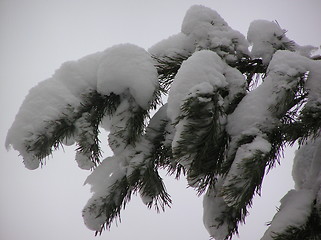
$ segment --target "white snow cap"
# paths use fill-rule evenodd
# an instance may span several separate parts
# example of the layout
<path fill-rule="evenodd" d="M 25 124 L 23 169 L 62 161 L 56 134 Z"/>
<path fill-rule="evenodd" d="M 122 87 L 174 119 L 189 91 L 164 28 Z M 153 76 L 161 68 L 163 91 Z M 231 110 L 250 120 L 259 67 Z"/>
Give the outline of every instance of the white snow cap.
<path fill-rule="evenodd" d="M 151 54 L 157 57 L 174 57 L 177 55 L 187 56 L 189 54 L 195 51 L 195 45 L 193 39 L 187 36 L 187 35 L 183 33 L 179 33 L 174 35 L 173 35 L 166 39 L 162 40 L 154 45 L 150 48 L 148 50 Z"/>
<path fill-rule="evenodd" d="M 99 93 L 108 95 L 109 93 L 121 94 L 128 91 L 142 108 L 147 108 L 152 98 L 155 91 L 158 87 L 157 71 L 153 64 L 153 61 L 149 53 L 142 48 L 131 44 L 120 44 L 104 51 L 89 55 L 77 61 L 70 61 L 63 64 L 55 73 L 52 77 L 39 83 L 38 85 L 31 89 L 21 106 L 12 125 L 7 134 L 6 143 L 7 149 L 11 145 L 23 156 L 26 167 L 33 170 L 39 166 L 39 161 L 25 149 L 25 141 L 33 141 L 45 131 L 50 134 L 47 124 L 50 121 L 54 121 L 68 114 L 67 107 L 76 109 L 82 104 L 82 95 L 97 89 Z"/>
<path fill-rule="evenodd" d="M 48 134 L 48 129 L 44 129 L 48 121 L 54 121 L 63 115 L 66 110 L 68 105 L 76 109 L 80 105 L 81 99 L 81 95 L 96 88 L 96 80 L 97 66 L 102 53 L 96 53 L 75 61 L 70 61 L 62 64 L 61 68 L 56 71 L 54 75 L 50 78 L 41 82 L 30 90 L 19 110 L 11 127 L 8 131 L 6 141 L 6 147 L 9 148 L 11 146 L 23 156 L 25 165 L 29 169 L 36 169 L 39 165 L 39 161 L 33 156 L 29 154 L 25 148 L 25 141 L 34 141 L 34 138 L 41 134 L 45 130 Z"/>
<path fill-rule="evenodd" d="M 230 135 L 235 136 L 240 134 L 244 131 L 248 131 L 252 128 L 256 128 L 260 125 L 269 128 L 276 116 L 276 113 L 272 113 L 270 110 L 271 107 L 276 106 L 282 97 L 281 92 L 284 94 L 286 89 L 294 86 L 298 80 L 297 78 L 298 74 L 303 74 L 309 71 L 309 77 L 306 86 L 309 90 L 309 99 L 316 99 L 321 97 L 321 80 L 316 76 L 320 76 L 321 72 L 321 63 L 302 56 L 294 52 L 283 50 L 279 50 L 274 54 L 267 71 L 268 74 L 263 83 L 257 88 L 246 95 L 239 104 L 235 111 L 228 117 L 228 122 L 227 129 Z"/>
<path fill-rule="evenodd" d="M 169 93 L 168 100 L 168 107 L 167 112 L 170 119 L 171 119 L 173 123 L 180 114 L 180 108 L 184 100 L 188 95 L 193 87 L 202 83 L 207 83 L 215 89 L 227 86 L 223 72 L 225 65 L 221 58 L 215 53 L 209 50 L 203 50 L 194 53 L 190 58 L 183 62 L 175 78 Z"/>
<path fill-rule="evenodd" d="M 108 95 L 111 93 L 120 94 L 128 90 L 138 104 L 144 109 L 148 108 L 148 104 L 152 99 L 154 93 L 158 86 L 158 75 L 152 59 L 149 53 L 142 48 L 131 44 L 123 44 L 121 45 L 117 45 L 105 51 L 101 60 L 97 74 L 97 91 L 102 94 Z"/>
<path fill-rule="evenodd" d="M 226 211 L 228 207 L 223 198 L 219 196 L 219 194 L 215 192 L 217 190 L 212 189 L 208 189 L 207 193 L 204 195 L 203 202 L 203 221 L 204 225 L 211 237 L 212 237 L 216 240 L 225 240 L 227 235 L 228 235 L 229 229 L 228 223 L 226 221 L 222 222 L 220 221 L 219 217 Z M 219 182 L 216 187 L 221 187 Z M 219 192 L 218 189 L 217 192 Z"/>
<path fill-rule="evenodd" d="M 228 62 L 235 62 L 240 56 L 249 55 L 248 46 L 249 48 L 249 43 L 241 33 L 232 29 L 217 12 L 207 7 L 200 5 L 194 5 L 187 11 L 182 23 L 181 32 L 157 43 L 149 49 L 150 53 L 158 57 L 162 57 L 166 56 L 171 57 L 175 57 L 177 54 L 187 56 L 197 50 L 206 49 L 210 49 L 216 52 Z"/>
<path fill-rule="evenodd" d="M 306 87 L 309 91 L 308 99 L 319 99 L 321 102 L 321 82 L 320 78 L 321 74 L 321 61 L 312 60 L 306 57 L 302 56 L 297 53 L 284 50 L 279 50 L 274 54 L 272 59 L 268 67 L 267 72 L 272 71 L 276 73 L 282 73 L 288 77 L 295 76 L 308 72 L 308 78 L 306 83 Z"/>
<path fill-rule="evenodd" d="M 219 14 L 215 11 L 209 8 L 199 5 L 193 5 L 187 12 L 184 18 L 182 25 L 181 31 L 187 35 L 195 41 L 196 47 L 198 49 L 211 49 L 219 54 L 223 58 L 228 62 L 235 62 L 239 56 L 245 55 L 249 55 L 248 49 L 249 45 L 248 41 L 245 39 L 244 35 L 237 31 L 232 29 Z"/>
<path fill-rule="evenodd" d="M 282 233 L 288 226 L 299 227 L 305 223 L 311 212 L 313 200 L 315 199 L 315 194 L 310 190 L 304 189 L 299 191 L 293 190 L 290 191 L 282 198 L 281 203 L 280 210 L 275 216 L 272 221 L 270 226 L 261 239 L 262 240 L 273 240 L 272 236 L 277 233 Z"/>
<path fill-rule="evenodd" d="M 253 46 L 251 53 L 253 57 L 263 58 L 263 63 L 268 64 L 277 48 L 281 46 L 282 42 L 286 40 L 290 41 L 284 36 L 285 32 L 277 23 L 265 20 L 254 20 L 250 25 L 248 30 L 247 39 Z"/>
<path fill-rule="evenodd" d="M 83 217 L 85 225 L 90 229 L 95 231 L 99 231 L 106 220 L 106 216 L 104 212 L 100 213 L 101 206 L 104 204 L 103 199 L 109 195 L 110 189 L 115 183 L 123 178 L 126 174 L 126 167 L 127 163 L 124 157 L 118 156 L 116 157 L 109 157 L 102 161 L 102 163 L 86 178 L 85 184 L 90 184 L 93 195 L 88 201 L 83 210 Z M 118 199 L 113 199 L 116 201 Z"/>
<path fill-rule="evenodd" d="M 221 27 L 228 26 L 228 25 L 222 17 L 215 11 L 207 7 L 200 5 L 195 5 L 191 7 L 190 7 L 188 11 L 187 11 L 182 24 L 181 31 L 183 33 L 187 34 L 187 35 L 204 26 L 210 27 L 214 25 L 214 26 Z"/>
<path fill-rule="evenodd" d="M 317 192 L 321 189 L 321 137 L 314 139 L 309 139 L 306 144 L 302 145 L 297 151 L 294 160 L 293 168 L 292 173 L 293 179 L 295 183 L 295 187 L 297 190 L 302 189 L 311 189 Z"/>

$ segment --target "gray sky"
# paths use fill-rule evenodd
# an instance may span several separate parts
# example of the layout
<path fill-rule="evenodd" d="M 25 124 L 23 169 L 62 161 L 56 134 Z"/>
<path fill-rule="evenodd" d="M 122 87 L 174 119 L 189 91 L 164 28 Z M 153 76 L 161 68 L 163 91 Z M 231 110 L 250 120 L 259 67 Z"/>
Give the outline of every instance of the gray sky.
<path fill-rule="evenodd" d="M 57 0 L 53 1 L 37 0 L 0 0 L 0 100 L 3 106 L 0 128 L 0 153 L 1 157 L 0 180 L 0 239 L 8 240 L 105 239 L 138 239 L 143 240 L 174 239 L 195 240 L 208 239 L 208 235 L 202 223 L 202 199 L 197 197 L 192 189 L 186 189 L 186 183 L 166 178 L 167 188 L 173 199 L 172 208 L 160 214 L 146 208 L 141 202 L 139 197 L 135 197 L 122 214 L 122 223 L 112 227 L 111 232 L 105 231 L 101 237 L 95 238 L 93 233 L 84 226 L 81 215 L 81 210 L 91 195 L 88 186 L 83 186 L 84 181 L 90 172 L 79 169 L 74 160 L 73 147 L 57 152 L 47 160 L 47 164 L 43 168 L 32 171 L 25 169 L 21 159 L 15 151 L 6 151 L 4 147 L 5 136 L 24 98 L 30 89 L 39 82 L 50 77 L 61 64 L 68 60 L 74 60 L 91 53 L 103 50 L 115 44 L 130 42 L 146 48 L 163 39 L 180 31 L 181 23 L 187 9 L 194 4 L 201 4 L 216 10 L 228 22 L 231 27 L 245 34 L 251 21 L 257 19 L 277 20 L 282 27 L 288 30 L 288 37 L 303 45 L 310 44 L 317 46 L 321 45 L 321 4 L 320 0 L 271 0 L 267 1 L 234 0 L 211 1 L 175 0 L 126 0 Z M 256 198 L 253 209 L 245 227 L 240 228 L 240 240 L 256 240 L 264 233 L 266 222 L 271 220 L 280 199 L 293 185 L 290 175 L 293 153 L 291 149 L 282 162 L 282 166 L 275 169 L 266 178 L 261 198 Z"/>

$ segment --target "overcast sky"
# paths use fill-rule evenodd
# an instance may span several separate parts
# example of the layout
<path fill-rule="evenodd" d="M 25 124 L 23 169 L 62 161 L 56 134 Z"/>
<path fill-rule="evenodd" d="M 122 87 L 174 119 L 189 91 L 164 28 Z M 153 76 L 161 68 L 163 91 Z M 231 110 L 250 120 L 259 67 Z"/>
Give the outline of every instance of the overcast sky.
<path fill-rule="evenodd" d="M 2 108 L 0 120 L 0 240 L 40 240 L 75 239 L 80 240 L 101 239 L 124 240 L 122 239 L 158 240 L 165 239 L 204 240 L 208 239 L 208 235 L 202 223 L 202 199 L 197 197 L 192 189 L 186 189 L 186 183 L 166 177 L 167 187 L 173 199 L 172 208 L 160 214 L 146 208 L 136 196 L 122 213 L 122 222 L 108 231 L 104 232 L 101 237 L 94 237 L 94 233 L 87 229 L 82 222 L 81 210 L 91 195 L 88 186 L 83 186 L 84 181 L 90 172 L 79 169 L 74 160 L 73 147 L 57 152 L 47 160 L 47 164 L 43 168 L 32 171 L 25 169 L 21 159 L 14 150 L 7 152 L 4 146 L 5 137 L 23 100 L 31 88 L 41 81 L 49 78 L 62 63 L 68 60 L 75 60 L 88 54 L 103 50 L 115 44 L 131 42 L 147 49 L 155 43 L 180 31 L 181 23 L 187 9 L 194 4 L 201 4 L 216 10 L 228 22 L 231 27 L 245 34 L 251 21 L 257 19 L 277 20 L 282 27 L 288 30 L 288 37 L 303 45 L 308 44 L 321 46 L 321 0 L 255 0 L 251 1 L 243 0 L 201 1 L 183 0 L 55 0 L 0 0 L 0 100 Z M 271 220 L 280 199 L 293 185 L 290 175 L 293 155 L 293 149 L 287 151 L 281 166 L 272 171 L 265 180 L 261 198 L 255 198 L 254 206 L 245 226 L 240 228 L 240 237 L 232 239 L 258 240 L 266 228 L 265 223 Z M 105 156 L 111 153 L 105 150 Z"/>

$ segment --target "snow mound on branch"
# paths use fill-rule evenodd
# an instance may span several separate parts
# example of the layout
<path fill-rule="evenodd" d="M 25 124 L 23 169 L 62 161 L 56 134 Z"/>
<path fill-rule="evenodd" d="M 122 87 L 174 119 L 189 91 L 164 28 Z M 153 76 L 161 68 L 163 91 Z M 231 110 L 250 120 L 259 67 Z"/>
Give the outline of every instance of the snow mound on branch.
<path fill-rule="evenodd" d="M 185 99 L 190 92 L 191 88 L 197 85 L 207 83 L 215 89 L 224 87 L 228 84 L 225 80 L 224 74 L 222 74 L 225 66 L 223 62 L 219 56 L 215 53 L 211 51 L 207 50 L 203 50 L 195 53 L 187 60 L 183 62 L 176 76 L 169 93 L 168 100 L 168 107 L 167 112 L 170 119 L 171 119 L 173 123 L 180 114 L 180 109 L 184 99 Z"/>
<path fill-rule="evenodd" d="M 282 38 L 284 37 L 289 41 L 284 35 L 285 31 L 276 23 L 265 20 L 255 20 L 250 24 L 247 36 L 248 41 L 253 45 L 251 53 L 253 57 L 263 58 L 263 63 L 267 64 L 271 59 L 276 49 L 282 45 Z"/>
<path fill-rule="evenodd" d="M 259 87 L 252 91 L 244 97 L 236 109 L 228 118 L 227 129 L 230 135 L 235 136 L 248 131 L 253 131 L 259 126 L 264 126 L 267 130 L 274 125 L 278 112 L 270 110 L 271 106 L 277 106 L 278 102 L 282 99 L 281 91 L 285 93 L 287 89 L 291 89 L 297 82 L 300 75 L 309 72 L 309 76 L 306 85 L 309 90 L 309 98 L 321 98 L 321 82 L 317 76 L 320 76 L 321 72 L 321 63 L 307 58 L 296 53 L 284 50 L 279 50 L 274 54 L 267 71 L 268 74 L 263 83 Z"/>
<path fill-rule="evenodd" d="M 84 184 L 88 184 L 91 185 L 91 191 L 93 192 L 93 196 L 89 200 L 85 206 L 83 210 L 83 217 L 85 225 L 90 229 L 95 231 L 99 231 L 106 220 L 106 216 L 104 212 L 100 212 L 101 206 L 105 205 L 104 204 L 104 199 L 108 196 L 112 186 L 118 181 L 126 176 L 126 167 L 127 163 L 124 157 L 119 156 L 117 157 L 109 157 L 102 161 L 102 162 L 87 178 Z M 113 201 L 117 201 L 116 197 Z"/>
<path fill-rule="evenodd" d="M 186 56 L 195 51 L 195 46 L 193 40 L 183 33 L 179 33 L 174 35 L 173 35 L 168 38 L 161 41 L 152 46 L 148 51 L 154 56 L 159 57 L 165 57 L 173 58 L 178 55 L 185 56 Z"/>
<path fill-rule="evenodd" d="M 228 234 L 229 232 L 229 226 L 227 222 L 225 221 L 222 222 L 217 216 L 221 216 L 225 209 L 226 211 L 227 209 L 227 205 L 222 197 L 218 196 L 218 194 L 212 189 L 208 189 L 207 193 L 204 195 L 203 202 L 203 219 L 204 225 L 211 237 L 212 237 L 216 240 L 224 240 Z"/>
<path fill-rule="evenodd" d="M 305 86 L 309 92 L 308 98 L 312 100 L 321 99 L 321 82 L 320 78 L 321 74 L 321 61 L 312 60 L 304 56 L 299 55 L 299 53 L 282 50 L 275 52 L 266 72 L 272 71 L 276 73 L 282 74 L 289 77 L 294 77 L 299 74 L 308 73 L 308 78 Z"/>
<path fill-rule="evenodd" d="M 190 34 L 199 28 L 202 28 L 203 26 L 212 27 L 210 26 L 224 27 L 228 26 L 228 25 L 222 17 L 215 11 L 207 7 L 200 5 L 194 5 L 187 11 L 183 20 L 181 31 L 182 32 L 186 34 Z"/>
<path fill-rule="evenodd" d="M 120 94 L 128 90 L 138 104 L 144 109 L 148 108 L 150 102 L 158 85 L 158 75 L 152 59 L 149 53 L 144 50 L 144 49 L 131 44 L 126 44 L 122 45 L 117 45 L 105 51 L 100 63 L 97 75 L 97 91 L 102 94 L 107 95 L 111 93 Z"/>
<path fill-rule="evenodd" d="M 228 62 L 233 62 L 237 60 L 237 58 L 243 55 L 249 55 L 248 46 L 249 48 L 249 43 L 241 33 L 235 30 L 233 30 L 217 12 L 209 8 L 199 5 L 193 5 L 187 12 L 184 18 L 182 25 L 181 31 L 195 40 L 197 49 L 210 49 L 216 52 Z"/>
<path fill-rule="evenodd" d="M 67 106 L 70 106 L 76 108 L 80 106 L 81 98 L 80 100 L 81 95 L 91 90 L 96 88 L 96 79 L 97 63 L 101 57 L 101 53 L 96 53 L 76 61 L 70 61 L 62 64 L 61 68 L 56 71 L 54 75 L 50 78 L 41 82 L 30 90 L 19 110 L 12 125 L 7 134 L 6 143 L 7 149 L 11 144 L 15 150 L 18 150 L 24 159 L 25 166 L 29 169 L 36 169 L 39 165 L 39 160 L 35 159 L 35 157 L 29 155 L 24 143 L 27 141 L 33 141 L 33 134 L 37 133 L 41 134 L 44 131 L 48 132 L 46 129 L 47 122 L 52 121 L 62 116 L 66 110 Z"/>
<path fill-rule="evenodd" d="M 302 189 L 312 189 L 316 192 L 320 191 L 321 185 L 321 139 L 320 137 L 316 139 L 310 139 L 306 144 L 301 146 L 297 151 L 295 156 L 294 161 L 292 173 L 293 179 L 295 183 L 295 187 L 297 190 Z"/>
<path fill-rule="evenodd" d="M 8 132 L 5 145 L 8 149 L 10 145 L 23 156 L 26 167 L 33 170 L 39 166 L 39 161 L 26 147 L 26 142 L 35 142 L 37 136 L 41 136 L 45 132 L 50 134 L 48 122 L 55 121 L 60 118 L 68 118 L 68 111 L 73 111 L 80 107 L 83 100 L 83 96 L 92 91 L 98 91 L 99 93 L 109 95 L 110 93 L 121 94 L 131 94 L 136 102 L 143 108 L 148 108 L 149 104 L 153 97 L 154 93 L 158 87 L 157 72 L 150 54 L 142 48 L 131 44 L 124 44 L 114 46 L 107 50 L 86 56 L 77 61 L 70 61 L 65 63 L 56 71 L 52 77 L 39 83 L 39 84 L 30 90 L 21 106 L 11 127 Z"/>
<path fill-rule="evenodd" d="M 178 55 L 188 56 L 196 50 L 209 49 L 218 53 L 218 55 L 227 61 L 235 63 L 237 59 L 245 55 L 249 55 L 249 43 L 241 33 L 232 29 L 216 11 L 201 5 L 194 5 L 187 11 L 182 24 L 181 33 L 172 36 L 167 39 L 161 41 L 150 48 L 149 52 L 157 57 L 174 57 Z"/>
<path fill-rule="evenodd" d="M 264 64 L 268 64 L 272 57 L 274 53 L 278 50 L 286 50 L 295 51 L 299 54 L 306 57 L 310 57 L 312 53 L 318 49 L 318 48 L 309 45 L 305 46 L 300 46 L 293 41 L 286 37 L 286 30 L 282 29 L 277 23 L 265 20 L 255 20 L 250 24 L 247 36 L 248 41 L 252 44 L 252 52 L 251 50 L 252 57 L 262 58 Z"/>
<path fill-rule="evenodd" d="M 265 233 L 261 240 L 273 240 L 272 236 L 276 233 L 283 232 L 288 226 L 299 227 L 305 223 L 311 212 L 313 200 L 315 199 L 315 195 L 312 190 L 304 189 L 299 191 L 293 190 L 289 191 L 282 199 L 281 202 L 280 210 L 275 216 L 269 228 Z"/>

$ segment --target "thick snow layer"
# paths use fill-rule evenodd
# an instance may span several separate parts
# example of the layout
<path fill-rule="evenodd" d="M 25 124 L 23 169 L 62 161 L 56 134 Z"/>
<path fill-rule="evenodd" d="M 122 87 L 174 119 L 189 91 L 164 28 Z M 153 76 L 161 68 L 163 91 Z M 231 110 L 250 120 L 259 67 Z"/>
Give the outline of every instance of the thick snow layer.
<path fill-rule="evenodd" d="M 253 45 L 251 53 L 253 57 L 262 58 L 264 64 L 268 64 L 272 57 L 275 51 L 281 46 L 284 41 L 290 41 L 284 36 L 285 32 L 277 23 L 265 20 L 255 20 L 250 24 L 247 36 L 248 41 Z"/>
<path fill-rule="evenodd" d="M 161 41 L 150 48 L 149 52 L 157 57 L 174 57 L 178 55 L 188 56 L 196 50 L 209 49 L 215 52 L 227 62 L 235 63 L 237 59 L 245 55 L 249 55 L 249 44 L 245 37 L 239 32 L 232 29 L 217 12 L 209 8 L 199 5 L 194 5 L 187 11 L 182 23 L 181 32 Z"/>
<path fill-rule="evenodd" d="M 182 26 L 181 29 L 182 33 L 189 34 L 200 28 L 204 25 L 212 26 L 223 27 L 228 26 L 228 25 L 220 15 L 215 11 L 207 7 L 200 5 L 194 5 L 187 11 L 183 20 Z"/>
<path fill-rule="evenodd" d="M 138 104 L 143 108 L 148 108 L 150 100 L 151 101 L 155 91 L 158 87 L 158 78 L 157 72 L 150 54 L 140 47 L 130 44 L 124 44 L 122 45 L 117 45 L 105 51 L 98 68 L 97 77 L 97 91 L 102 94 L 109 95 L 110 93 L 121 94 L 128 90 Z"/>
<path fill-rule="evenodd" d="M 282 233 L 286 228 L 290 226 L 297 227 L 304 225 L 311 212 L 313 202 L 315 198 L 315 193 L 311 190 L 304 189 L 299 191 L 293 190 L 289 191 L 282 199 L 280 209 L 278 213 L 277 213 L 272 221 L 270 226 L 261 239 L 262 240 L 273 240 L 272 236 L 276 233 Z"/>
<path fill-rule="evenodd" d="M 85 184 L 87 184 L 91 185 L 91 191 L 97 196 L 105 196 L 108 192 L 108 188 L 112 185 L 118 180 L 122 178 L 126 174 L 126 170 L 127 162 L 125 158 L 120 156 L 114 157 L 108 157 L 104 160 L 101 163 L 87 178 L 85 182 Z"/>
<path fill-rule="evenodd" d="M 269 66 L 267 71 L 269 72 L 271 71 L 277 73 L 282 74 L 289 77 L 294 77 L 308 72 L 308 78 L 305 86 L 309 92 L 309 96 L 307 97 L 311 100 L 321 101 L 321 82 L 320 78 L 321 74 L 321 61 L 312 60 L 306 57 L 302 56 L 297 53 L 288 51 L 277 51 L 274 55 Z"/>
<path fill-rule="evenodd" d="M 184 18 L 182 25 L 181 31 L 194 40 L 196 44 L 197 49 L 211 49 L 216 52 L 228 62 L 235 62 L 239 56 L 245 55 L 249 55 L 248 46 L 249 48 L 249 43 L 241 33 L 232 29 L 217 12 L 209 8 L 199 5 L 193 5 L 187 12 Z"/>
<path fill-rule="evenodd" d="M 316 139 L 310 139 L 306 144 L 302 145 L 296 153 L 294 160 L 293 168 L 292 173 L 293 179 L 295 183 L 295 187 L 297 190 L 302 189 L 309 189 L 313 190 L 317 193 L 321 188 L 321 137 Z"/>
<path fill-rule="evenodd" d="M 168 107 L 167 112 L 170 119 L 171 119 L 173 123 L 180 114 L 180 109 L 184 99 L 185 99 L 190 92 L 191 88 L 201 83 L 207 83 L 213 87 L 213 89 L 223 88 L 227 86 L 227 83 L 223 74 L 225 65 L 219 56 L 215 53 L 211 51 L 207 50 L 202 50 L 204 51 L 195 52 L 190 58 L 183 62 L 175 78 L 169 93 L 168 100 Z"/>
<path fill-rule="evenodd" d="M 36 169 L 39 165 L 39 160 L 36 160 L 34 156 L 30 155 L 25 148 L 25 141 L 33 141 L 44 129 L 46 127 L 47 121 L 51 121 L 62 117 L 68 105 L 77 108 L 80 104 L 81 100 L 80 99 L 81 95 L 95 88 L 96 86 L 96 80 L 95 75 L 98 67 L 93 67 L 100 57 L 100 53 L 97 53 L 76 61 L 63 64 L 61 68 L 50 78 L 41 82 L 36 86 L 30 90 L 19 110 L 11 127 L 8 132 L 6 140 L 6 145 L 7 149 L 11 144 L 14 149 L 20 152 L 24 159 L 25 166 L 30 169 Z"/>
<path fill-rule="evenodd" d="M 297 44 L 293 41 L 287 38 L 285 34 L 286 30 L 280 28 L 280 26 L 275 22 L 264 20 L 255 20 L 250 24 L 247 36 L 248 41 L 252 44 L 252 49 L 251 53 L 252 57 L 262 58 L 264 64 L 268 64 L 276 50 L 280 49 L 280 50 L 284 49 L 294 51 L 301 55 L 306 57 L 310 57 L 314 51 L 315 51 L 319 48 L 309 45 L 305 46 L 301 46 Z"/>
<path fill-rule="evenodd" d="M 181 67 L 178 72 L 171 87 L 168 98 L 167 114 L 172 123 L 176 123 L 179 117 L 182 117 L 181 108 L 185 101 L 189 98 L 199 96 L 199 94 L 212 94 L 219 89 L 226 89 L 229 93 L 225 99 L 221 98 L 218 103 L 222 108 L 226 107 L 227 108 L 235 96 L 240 93 L 245 93 L 245 80 L 243 75 L 238 70 L 234 70 L 223 61 L 215 52 L 208 50 L 202 50 L 194 53 L 192 56 L 182 63 Z M 188 120 L 180 118 L 178 123 L 175 126 L 175 132 L 172 143 L 172 149 L 174 150 L 179 144 L 180 139 L 188 124 Z M 187 157 L 183 157 L 179 160 L 182 165 L 188 170 L 191 163 L 191 156 Z M 211 101 L 211 99 L 198 97 L 198 101 Z M 226 118 L 219 119 L 223 125 L 226 123 Z"/>
<path fill-rule="evenodd" d="M 163 40 L 159 42 L 154 45 L 148 50 L 151 55 L 158 57 L 168 57 L 172 58 L 178 55 L 184 56 L 188 56 L 189 55 L 193 52 L 195 51 L 195 45 L 192 38 L 188 37 L 186 34 L 182 33 L 178 33 L 178 34 L 173 35 L 168 38 Z"/>
<path fill-rule="evenodd" d="M 226 211 L 228 207 L 223 198 L 219 196 L 220 195 L 216 193 L 214 189 L 210 188 L 204 196 L 203 201 L 203 221 L 204 225 L 211 237 L 212 237 L 216 240 L 225 240 L 227 235 L 228 235 L 229 230 L 228 232 L 229 227 L 226 221 L 221 222 L 219 218 L 220 216 L 224 214 L 224 211 Z M 220 187 L 220 186 L 219 182 L 216 187 Z M 219 191 L 218 189 L 215 190 Z"/>
<path fill-rule="evenodd" d="M 28 141 L 32 143 L 45 132 L 49 137 L 51 133 L 48 129 L 47 123 L 68 116 L 67 108 L 72 109 L 76 109 L 82 104 L 82 96 L 90 91 L 96 90 L 101 93 L 107 95 L 111 93 L 120 94 L 129 93 L 142 108 L 147 108 L 149 103 L 152 99 L 155 91 L 158 87 L 157 72 L 150 54 L 143 49 L 134 45 L 128 44 L 117 45 L 103 52 L 96 53 L 85 57 L 77 61 L 70 61 L 63 64 L 55 73 L 52 77 L 40 83 L 36 87 L 32 88 L 22 104 L 17 114 L 14 122 L 8 132 L 6 140 L 6 146 L 8 149 L 10 145 L 22 155 L 27 168 L 34 169 L 39 166 L 39 160 L 36 159 L 32 152 L 28 152 L 25 146 Z M 78 160 L 84 158 L 78 156 Z"/>
<path fill-rule="evenodd" d="M 321 72 L 321 66 L 319 62 L 311 60 L 296 53 L 288 51 L 277 51 L 274 55 L 268 67 L 267 76 L 262 84 L 244 97 L 236 109 L 228 118 L 228 122 L 227 129 L 230 135 L 235 136 L 240 134 L 245 131 L 248 131 L 252 128 L 259 128 L 264 127 L 266 130 L 273 126 L 279 114 L 283 111 L 282 107 L 276 108 L 278 105 L 283 106 L 284 97 L 288 89 L 292 89 L 296 86 L 298 79 L 297 77 L 309 71 L 309 77 L 306 85 L 309 90 L 309 98 L 313 99 L 320 98 L 321 94 L 321 82 L 317 76 L 320 76 Z M 275 109 L 274 112 L 270 110 Z"/>

